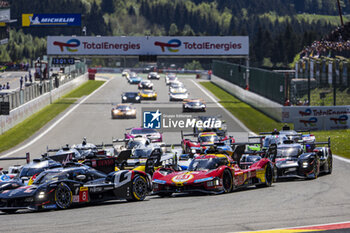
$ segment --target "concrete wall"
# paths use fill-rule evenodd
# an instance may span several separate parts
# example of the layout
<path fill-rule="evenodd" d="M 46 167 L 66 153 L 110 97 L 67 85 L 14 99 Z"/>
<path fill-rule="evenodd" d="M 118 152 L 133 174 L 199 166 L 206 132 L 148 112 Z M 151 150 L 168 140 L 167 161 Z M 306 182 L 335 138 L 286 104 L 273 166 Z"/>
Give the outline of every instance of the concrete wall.
<path fill-rule="evenodd" d="M 76 88 L 88 80 L 88 74 L 86 73 L 59 87 L 60 88 L 53 89 L 50 97 L 50 93 L 46 93 L 10 111 L 10 115 L 6 116 L 0 116 L 0 122 L 1 134 L 10 129 L 27 118 L 45 107 L 50 104 L 50 99 L 54 101 Z"/>
<path fill-rule="evenodd" d="M 267 115 L 276 120 L 280 122 L 282 121 L 282 105 L 268 99 L 252 92 L 245 90 L 242 88 L 225 80 L 213 75 L 211 77 L 211 81 L 239 99 L 244 102 L 263 112 Z"/>

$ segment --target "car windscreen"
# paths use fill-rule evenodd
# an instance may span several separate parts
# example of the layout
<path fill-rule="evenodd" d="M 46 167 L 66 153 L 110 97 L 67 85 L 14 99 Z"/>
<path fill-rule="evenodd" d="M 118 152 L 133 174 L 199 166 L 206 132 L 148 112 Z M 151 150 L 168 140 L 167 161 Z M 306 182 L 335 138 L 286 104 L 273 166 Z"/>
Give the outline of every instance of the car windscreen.
<path fill-rule="evenodd" d="M 141 92 L 145 94 L 149 94 L 153 93 L 153 90 L 142 90 Z"/>
<path fill-rule="evenodd" d="M 284 157 L 298 157 L 300 154 L 300 150 L 299 148 L 291 147 L 287 148 L 289 147 L 285 148 L 278 148 L 277 151 L 277 157 L 281 158 Z"/>
<path fill-rule="evenodd" d="M 141 141 L 129 141 L 127 145 L 127 149 L 131 149 L 137 146 L 142 145 L 145 143 Z"/>
<path fill-rule="evenodd" d="M 200 136 L 199 138 L 199 142 L 214 142 L 219 141 L 219 137 L 215 135 L 212 135 L 208 136 Z"/>
<path fill-rule="evenodd" d="M 123 106 L 118 106 L 117 109 L 122 110 L 131 110 L 131 107 L 129 106 L 121 105 Z"/>
<path fill-rule="evenodd" d="M 188 102 L 189 105 L 194 106 L 200 106 L 204 103 L 202 103 L 198 101 L 194 101 L 192 102 Z"/>
<path fill-rule="evenodd" d="M 153 129 L 148 129 L 144 128 L 142 129 L 133 129 L 131 130 L 131 134 L 152 134 L 157 132 L 157 131 Z"/>
<path fill-rule="evenodd" d="M 132 92 L 128 92 L 123 94 L 128 97 L 134 97 L 138 95 L 138 93 L 134 92 L 136 93 Z"/>
<path fill-rule="evenodd" d="M 39 175 L 35 180 L 35 181 L 32 183 L 37 185 L 46 183 L 52 181 L 60 180 L 65 179 L 69 177 L 69 174 L 66 172 L 59 171 L 57 172 L 44 172 Z"/>
<path fill-rule="evenodd" d="M 133 152 L 132 157 L 135 158 L 147 158 L 151 155 L 152 151 L 152 149 L 146 149 L 142 148 L 144 149 L 135 149 Z"/>
<path fill-rule="evenodd" d="M 208 170 L 216 169 L 219 165 L 219 159 L 217 158 L 209 158 L 207 159 L 194 159 L 190 164 L 188 168 L 189 171 L 193 171 Z"/>
<path fill-rule="evenodd" d="M 21 173 L 20 171 L 19 177 L 31 177 L 36 174 L 40 173 L 46 169 L 43 168 L 22 168 Z"/>

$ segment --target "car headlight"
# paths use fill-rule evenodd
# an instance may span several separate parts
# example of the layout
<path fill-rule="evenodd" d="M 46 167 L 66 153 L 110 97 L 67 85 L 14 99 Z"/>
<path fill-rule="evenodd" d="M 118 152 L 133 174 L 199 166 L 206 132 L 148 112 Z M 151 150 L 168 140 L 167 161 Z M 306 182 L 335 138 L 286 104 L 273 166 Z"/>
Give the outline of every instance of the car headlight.
<path fill-rule="evenodd" d="M 307 168 L 308 166 L 308 162 L 303 162 L 302 165 L 303 168 Z"/>
<path fill-rule="evenodd" d="M 125 96 L 121 97 L 125 100 L 128 98 Z"/>
<path fill-rule="evenodd" d="M 189 104 L 185 104 L 185 108 L 189 108 L 191 106 Z"/>
<path fill-rule="evenodd" d="M 114 109 L 113 112 L 114 113 L 119 113 L 119 110 L 118 109 Z"/>
<path fill-rule="evenodd" d="M 136 100 L 140 99 L 139 95 L 138 97 L 137 95 Z"/>
<path fill-rule="evenodd" d="M 220 183 L 219 179 L 214 179 L 216 180 L 209 181 L 206 183 L 208 187 L 218 186 Z"/>
<path fill-rule="evenodd" d="M 45 198 L 45 192 L 44 191 L 40 191 L 38 195 L 38 198 L 41 199 Z"/>
<path fill-rule="evenodd" d="M 203 108 L 207 107 L 203 104 L 200 106 Z"/>

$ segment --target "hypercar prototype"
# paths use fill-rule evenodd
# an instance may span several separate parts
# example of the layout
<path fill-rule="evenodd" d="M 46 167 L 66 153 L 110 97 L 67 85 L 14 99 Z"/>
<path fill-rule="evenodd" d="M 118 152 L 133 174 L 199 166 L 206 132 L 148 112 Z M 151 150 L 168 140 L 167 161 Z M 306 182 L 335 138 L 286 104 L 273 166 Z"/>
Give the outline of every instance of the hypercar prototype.
<path fill-rule="evenodd" d="M 138 85 L 138 89 L 153 89 L 153 83 L 149 80 L 142 80 Z"/>
<path fill-rule="evenodd" d="M 206 111 L 206 103 L 201 99 L 187 99 L 183 100 L 183 112 L 201 111 L 204 112 Z"/>
<path fill-rule="evenodd" d="M 177 90 L 173 90 L 173 92 L 169 92 L 169 100 L 172 101 L 183 101 L 184 99 L 188 99 L 189 95 L 189 93 L 185 90 L 175 89 Z"/>
<path fill-rule="evenodd" d="M 122 73 L 122 77 L 124 77 L 128 80 L 129 80 L 131 72 L 129 69 L 124 69 Z"/>
<path fill-rule="evenodd" d="M 148 138 L 152 141 L 150 142 L 162 142 L 162 133 L 158 132 L 156 129 L 146 128 L 129 128 L 127 133 L 125 133 L 125 139 L 129 139 L 134 138 L 138 136 L 143 136 Z"/>
<path fill-rule="evenodd" d="M 169 196 L 175 193 L 184 192 L 188 193 L 197 192 L 216 194 L 223 193 L 227 193 L 238 188 L 253 185 L 260 186 L 271 186 L 273 179 L 273 169 L 270 161 L 266 157 L 260 160 L 248 169 L 242 169 L 237 166 L 231 157 L 223 154 L 210 154 L 194 158 L 190 164 L 188 170 L 184 171 L 176 171 L 170 168 L 161 168 L 154 172 L 152 181 L 153 183 L 153 193 L 162 196 Z"/>
<path fill-rule="evenodd" d="M 170 83 L 169 88 L 169 92 L 175 92 L 175 90 L 187 91 L 187 90 L 182 82 L 178 81 Z"/>
<path fill-rule="evenodd" d="M 153 90 L 144 90 L 146 89 L 142 90 L 139 93 L 139 94 L 142 100 L 156 100 L 157 98 L 157 92 L 156 92 Z"/>
<path fill-rule="evenodd" d="M 176 82 L 178 81 L 177 77 L 175 73 L 168 73 L 167 75 L 166 73 L 165 79 L 166 85 L 170 85 L 171 84 L 169 83 Z"/>
<path fill-rule="evenodd" d="M 112 119 L 123 118 L 136 118 L 136 108 L 129 104 L 119 104 L 117 105 L 111 109 L 111 115 Z"/>
<path fill-rule="evenodd" d="M 125 92 L 121 95 L 122 103 L 140 103 L 141 101 L 141 97 L 140 97 L 138 92 Z"/>
<path fill-rule="evenodd" d="M 130 78 L 128 80 L 129 83 L 132 84 L 138 84 L 142 81 L 142 77 L 136 76 L 130 76 Z"/>
<path fill-rule="evenodd" d="M 211 124 L 205 125 L 199 127 L 195 126 L 193 129 L 194 134 L 198 134 L 202 132 L 216 132 L 218 136 L 222 137 L 226 137 L 225 136 L 227 132 L 227 125 L 225 120 L 220 120 L 221 116 L 198 116 L 198 120 L 202 122 L 208 122 L 206 121 L 215 122 L 215 124 Z M 219 127 L 215 126 L 218 125 L 219 125 Z M 216 124 L 219 123 L 221 124 Z"/>
<path fill-rule="evenodd" d="M 224 137 L 220 137 L 214 132 L 205 132 L 197 134 L 184 134 L 181 132 L 182 141 L 181 146 L 182 144 L 183 152 L 185 153 L 189 153 L 193 151 L 191 150 L 194 150 L 198 152 L 203 152 L 211 146 L 215 145 L 216 144 L 221 144 L 224 142 L 228 141 L 228 143 L 233 143 L 235 142 L 234 138 L 226 136 Z M 194 141 L 190 139 L 186 138 L 183 137 L 186 136 L 197 136 L 197 141 Z"/>
<path fill-rule="evenodd" d="M 277 153 L 275 161 L 275 169 L 276 178 L 301 178 L 316 179 L 319 175 L 321 173 L 329 174 L 332 173 L 333 162 L 332 153 L 329 147 L 317 147 L 311 152 L 305 152 L 303 145 L 299 144 L 282 144 L 277 147 Z"/>
<path fill-rule="evenodd" d="M 147 76 L 148 79 L 155 79 L 159 80 L 160 79 L 160 75 L 156 72 L 150 72 Z"/>
<path fill-rule="evenodd" d="M 85 165 L 73 165 L 73 167 L 53 169 L 42 172 L 33 183 L 33 185 L 20 187 L 15 189 L 3 191 L 0 195 L 0 210 L 6 213 L 13 213 L 20 209 L 38 210 L 43 209 L 65 209 L 75 205 L 83 204 L 93 202 L 101 202 L 109 200 L 120 199 L 133 200 L 135 201 L 144 200 L 150 190 L 150 181 L 148 177 L 145 173 L 138 171 L 121 171 L 113 172 L 107 175 Z"/>

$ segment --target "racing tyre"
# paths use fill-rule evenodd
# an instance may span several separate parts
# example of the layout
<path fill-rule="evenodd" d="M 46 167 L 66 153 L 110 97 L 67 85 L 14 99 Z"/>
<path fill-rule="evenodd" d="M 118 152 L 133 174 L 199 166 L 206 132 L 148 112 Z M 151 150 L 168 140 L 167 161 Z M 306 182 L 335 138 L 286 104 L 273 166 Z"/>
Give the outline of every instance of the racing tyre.
<path fill-rule="evenodd" d="M 332 155 L 329 155 L 327 161 L 328 165 L 328 169 L 327 174 L 331 174 L 332 173 L 333 165 L 333 160 Z"/>
<path fill-rule="evenodd" d="M 228 193 L 232 191 L 233 185 L 232 173 L 228 170 L 226 170 L 228 169 L 224 170 L 223 177 L 223 183 L 224 193 Z"/>
<path fill-rule="evenodd" d="M 320 158 L 316 157 L 313 164 L 313 173 L 312 171 L 313 177 L 310 178 L 314 179 L 317 179 L 319 174 L 319 159 Z"/>
<path fill-rule="evenodd" d="M 271 165 L 269 164 L 266 165 L 265 176 L 265 182 L 261 184 L 256 185 L 256 187 L 271 187 L 273 182 L 273 170 Z"/>
<path fill-rule="evenodd" d="M 3 212 L 7 214 L 13 214 L 18 210 L 16 209 L 9 209 L 7 210 L 0 210 Z"/>
<path fill-rule="evenodd" d="M 148 185 L 146 179 L 142 176 L 137 175 L 133 180 L 132 187 L 132 198 L 128 201 L 140 201 L 144 200 L 147 195 L 148 191 Z"/>
<path fill-rule="evenodd" d="M 72 193 L 69 187 L 69 186 L 64 183 L 62 183 L 58 185 L 55 191 L 55 200 L 57 207 L 61 209 L 65 209 L 70 207 L 72 203 L 72 197 L 73 199 Z"/>

